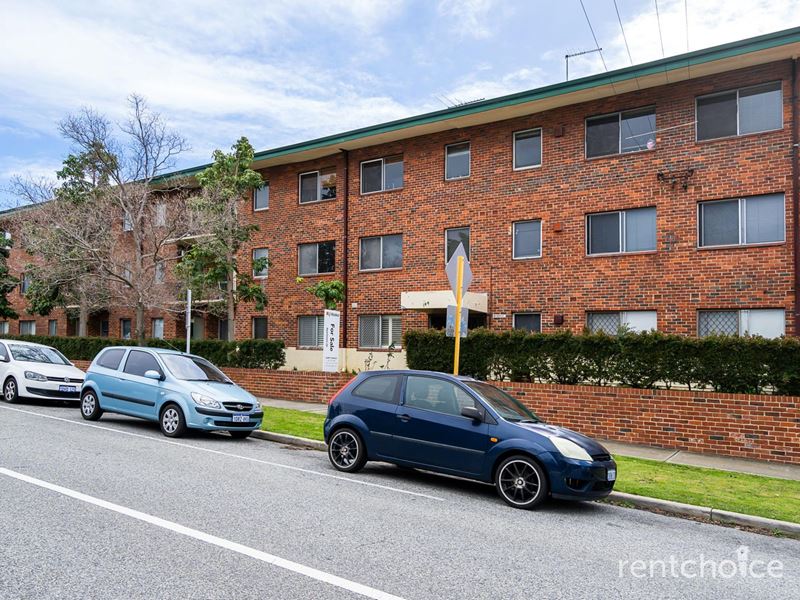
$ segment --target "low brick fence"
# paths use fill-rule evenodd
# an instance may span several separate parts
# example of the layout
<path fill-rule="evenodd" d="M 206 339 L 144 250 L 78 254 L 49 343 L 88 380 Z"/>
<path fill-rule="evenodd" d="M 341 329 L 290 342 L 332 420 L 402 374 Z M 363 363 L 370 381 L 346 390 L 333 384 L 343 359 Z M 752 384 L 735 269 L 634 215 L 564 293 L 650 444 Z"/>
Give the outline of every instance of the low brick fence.
<path fill-rule="evenodd" d="M 800 464 L 800 397 L 730 394 L 701 391 L 633 389 L 629 388 L 500 382 L 501 386 L 548 422 L 568 427 L 592 437 L 652 446 L 770 461 Z M 333 394 L 351 379 L 351 374 L 302 371 L 271 371 L 252 369 L 228 368 L 225 374 L 258 397 L 309 402 L 327 402 Z M 88 362 L 76 361 L 78 368 L 86 369 Z"/>

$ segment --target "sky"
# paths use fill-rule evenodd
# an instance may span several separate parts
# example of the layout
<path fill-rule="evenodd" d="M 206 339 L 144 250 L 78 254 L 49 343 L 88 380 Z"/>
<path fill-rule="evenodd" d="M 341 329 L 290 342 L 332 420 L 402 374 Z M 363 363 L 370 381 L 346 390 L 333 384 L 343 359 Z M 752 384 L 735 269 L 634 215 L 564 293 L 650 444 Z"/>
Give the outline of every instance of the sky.
<path fill-rule="evenodd" d="M 239 136 L 246 135 L 257 151 L 443 108 L 459 102 L 499 96 L 565 80 L 564 55 L 596 47 L 580 0 L 269 0 L 258 2 L 235 0 L 156 1 L 152 0 L 0 0 L 0 207 L 17 203 L 8 190 L 11 177 L 52 178 L 71 147 L 58 135 L 58 121 L 84 107 L 92 107 L 117 123 L 125 117 L 128 94 L 142 94 L 167 123 L 187 139 L 191 149 L 178 158 L 175 169 L 208 163 L 215 148 L 228 149 Z M 800 0 L 582 0 L 602 52 L 570 59 L 570 79 L 800 25 Z"/>

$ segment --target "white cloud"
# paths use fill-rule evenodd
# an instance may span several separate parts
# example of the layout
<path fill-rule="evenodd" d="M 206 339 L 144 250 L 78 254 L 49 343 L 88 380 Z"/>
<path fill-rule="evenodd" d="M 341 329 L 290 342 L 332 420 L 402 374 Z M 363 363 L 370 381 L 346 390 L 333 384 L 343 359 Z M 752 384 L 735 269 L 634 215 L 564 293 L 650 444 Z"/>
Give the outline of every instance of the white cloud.
<path fill-rule="evenodd" d="M 444 92 L 439 95 L 456 103 L 493 98 L 538 87 L 546 83 L 546 72 L 539 68 L 523 68 L 493 77 L 489 76 L 488 70 L 482 70 L 478 73 L 471 74 L 459 81 L 455 87 Z"/>
<path fill-rule="evenodd" d="M 488 24 L 490 12 L 496 8 L 497 0 L 439 0 L 437 8 L 439 15 L 451 21 L 453 29 L 457 31 L 461 37 L 472 37 L 478 39 L 491 37 L 492 31 Z"/>

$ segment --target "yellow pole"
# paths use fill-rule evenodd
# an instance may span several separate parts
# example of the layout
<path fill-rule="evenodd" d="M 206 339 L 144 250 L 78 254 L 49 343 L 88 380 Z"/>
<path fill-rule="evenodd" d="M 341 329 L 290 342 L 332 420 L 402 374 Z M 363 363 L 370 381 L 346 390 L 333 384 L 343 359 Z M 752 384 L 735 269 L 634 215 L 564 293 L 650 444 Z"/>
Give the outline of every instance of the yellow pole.
<path fill-rule="evenodd" d="M 462 288 L 464 264 L 464 256 L 458 256 L 457 261 L 456 309 L 455 322 L 455 338 L 454 367 L 453 374 L 457 376 L 459 372 L 460 344 L 461 315 L 462 301 Z"/>

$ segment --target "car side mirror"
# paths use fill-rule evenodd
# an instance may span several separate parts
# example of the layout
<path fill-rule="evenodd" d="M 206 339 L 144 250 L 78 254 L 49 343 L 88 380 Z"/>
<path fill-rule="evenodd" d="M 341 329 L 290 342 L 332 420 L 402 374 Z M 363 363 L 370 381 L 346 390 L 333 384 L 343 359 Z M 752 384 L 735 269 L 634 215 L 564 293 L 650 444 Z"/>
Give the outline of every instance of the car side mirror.
<path fill-rule="evenodd" d="M 461 408 L 461 415 L 479 422 L 483 420 L 480 412 L 477 408 L 469 406 Z"/>
<path fill-rule="evenodd" d="M 0 355 L 0 362 L 9 362 L 9 361 L 8 357 L 4 355 Z"/>
<path fill-rule="evenodd" d="M 145 371 L 144 376 L 144 377 L 155 380 L 161 381 L 163 378 L 162 374 L 155 370 L 150 370 Z"/>

